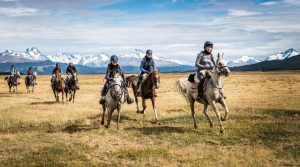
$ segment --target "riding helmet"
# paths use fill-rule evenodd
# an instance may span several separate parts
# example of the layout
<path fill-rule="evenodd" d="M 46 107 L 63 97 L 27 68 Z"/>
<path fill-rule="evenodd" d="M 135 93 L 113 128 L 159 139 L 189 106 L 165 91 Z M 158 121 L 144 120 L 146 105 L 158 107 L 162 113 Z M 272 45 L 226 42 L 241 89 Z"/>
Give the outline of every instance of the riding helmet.
<path fill-rule="evenodd" d="M 206 41 L 204 44 L 204 49 L 208 46 L 213 46 L 213 43 L 209 41 Z"/>
<path fill-rule="evenodd" d="M 118 57 L 116 55 L 112 55 L 110 58 L 110 61 L 113 62 L 118 62 Z"/>
<path fill-rule="evenodd" d="M 147 55 L 152 55 L 152 50 L 148 49 L 146 52 Z"/>

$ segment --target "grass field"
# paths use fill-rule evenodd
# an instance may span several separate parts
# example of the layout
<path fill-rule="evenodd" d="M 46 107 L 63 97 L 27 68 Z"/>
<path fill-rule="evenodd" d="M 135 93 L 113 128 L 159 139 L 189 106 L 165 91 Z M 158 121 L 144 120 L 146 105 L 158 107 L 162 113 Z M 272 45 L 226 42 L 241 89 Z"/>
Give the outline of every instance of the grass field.
<path fill-rule="evenodd" d="M 109 130 L 100 125 L 100 115 L 101 109 L 98 103 L 100 95 L 99 91 L 103 83 L 103 75 L 79 75 L 81 89 L 78 93 L 74 103 L 56 103 L 50 88 L 50 76 L 39 76 L 35 94 L 27 94 L 22 76 L 19 95 L 8 93 L 8 88 L 4 80 L 4 76 L 0 76 L 0 166 L 7 166 L 142 166 L 300 166 L 300 72 L 258 72 L 254 73 L 234 73 L 228 78 L 224 78 L 225 92 L 230 111 L 228 121 L 224 122 L 225 130 L 225 135 L 219 135 L 219 126 L 215 116 L 209 107 L 209 113 L 213 120 L 215 126 L 211 129 L 202 111 L 202 106 L 196 105 L 198 129 L 194 130 L 189 108 L 184 99 L 176 90 L 175 82 L 178 78 L 187 77 L 188 74 L 161 74 L 161 86 L 158 92 L 157 107 L 160 120 L 158 124 L 152 124 L 153 114 L 149 100 L 146 121 L 142 121 L 143 116 L 136 113 L 135 105 L 124 105 L 121 114 L 121 127 L 118 131 L 114 120 Z"/>

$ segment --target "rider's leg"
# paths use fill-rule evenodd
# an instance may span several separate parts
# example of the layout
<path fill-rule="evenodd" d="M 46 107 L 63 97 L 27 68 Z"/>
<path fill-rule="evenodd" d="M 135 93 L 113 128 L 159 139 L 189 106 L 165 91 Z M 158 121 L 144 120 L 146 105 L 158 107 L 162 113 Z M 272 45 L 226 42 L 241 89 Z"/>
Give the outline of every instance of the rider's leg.
<path fill-rule="evenodd" d="M 200 84 L 199 82 L 198 89 L 198 93 L 197 100 L 201 100 L 203 97 L 203 86 L 205 78 L 205 76 L 204 75 L 200 73 L 199 76 Z"/>
<path fill-rule="evenodd" d="M 138 95 L 141 91 L 141 85 L 143 78 L 143 74 L 140 74 L 139 79 L 137 85 L 137 89 L 138 87 L 137 91 Z"/>

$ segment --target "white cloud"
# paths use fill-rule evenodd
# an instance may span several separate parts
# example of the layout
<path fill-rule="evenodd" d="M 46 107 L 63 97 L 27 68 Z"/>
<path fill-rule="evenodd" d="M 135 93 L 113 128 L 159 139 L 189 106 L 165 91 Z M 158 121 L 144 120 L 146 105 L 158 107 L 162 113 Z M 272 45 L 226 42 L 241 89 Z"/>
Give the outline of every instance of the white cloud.
<path fill-rule="evenodd" d="M 287 3 L 291 5 L 295 5 L 300 6 L 300 1 L 298 0 L 284 0 L 283 2 Z"/>
<path fill-rule="evenodd" d="M 260 5 L 268 6 L 275 5 L 279 3 L 278 1 L 268 1 L 266 2 L 260 3 Z"/>
<path fill-rule="evenodd" d="M 22 16 L 26 16 L 35 15 L 38 11 L 38 10 L 33 8 L 19 7 L 13 8 L 15 7 L 1 7 L 0 10 L 0 14 L 6 15 L 11 17 Z"/>
<path fill-rule="evenodd" d="M 237 17 L 248 16 L 252 16 L 262 14 L 261 12 L 253 12 L 244 10 L 230 9 L 228 11 L 228 15 L 230 16 Z"/>
<path fill-rule="evenodd" d="M 175 3 L 179 0 L 172 0 L 172 3 Z"/>

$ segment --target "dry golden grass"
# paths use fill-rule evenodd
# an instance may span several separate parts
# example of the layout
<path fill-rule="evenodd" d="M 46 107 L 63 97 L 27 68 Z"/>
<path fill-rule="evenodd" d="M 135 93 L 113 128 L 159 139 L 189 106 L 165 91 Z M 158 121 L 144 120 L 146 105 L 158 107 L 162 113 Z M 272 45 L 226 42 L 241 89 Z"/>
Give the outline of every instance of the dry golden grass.
<path fill-rule="evenodd" d="M 112 122 L 111 130 L 100 126 L 100 116 L 101 108 L 98 103 L 103 75 L 79 75 L 81 89 L 77 94 L 74 104 L 70 103 L 60 104 L 56 103 L 50 88 L 49 76 L 39 76 L 35 94 L 26 94 L 23 78 L 20 87 L 21 95 L 9 94 L 6 82 L 0 76 L 0 165 L 5 166 L 110 166 L 300 166 L 300 160 L 300 99 L 300 72 L 277 72 L 267 73 L 257 72 L 255 73 L 234 73 L 228 78 L 224 79 L 226 96 L 230 111 L 229 120 L 225 122 L 225 135 L 220 135 L 217 121 L 213 112 L 209 109 L 210 115 L 213 119 L 215 127 L 210 128 L 202 112 L 202 106 L 197 105 L 197 115 L 198 129 L 193 129 L 192 119 L 184 98 L 176 91 L 175 82 L 178 78 L 187 77 L 188 74 L 161 74 L 161 87 L 158 91 L 157 107 L 160 119 L 159 124 L 151 124 L 153 114 L 149 100 L 147 104 L 147 120 L 142 122 L 143 116 L 135 113 L 135 105 L 124 105 L 121 114 L 121 130 L 116 130 L 116 123 Z"/>

